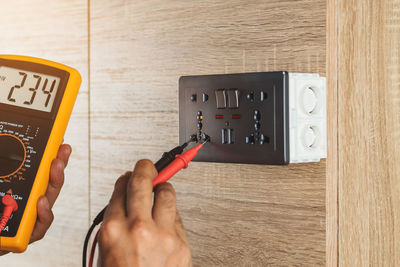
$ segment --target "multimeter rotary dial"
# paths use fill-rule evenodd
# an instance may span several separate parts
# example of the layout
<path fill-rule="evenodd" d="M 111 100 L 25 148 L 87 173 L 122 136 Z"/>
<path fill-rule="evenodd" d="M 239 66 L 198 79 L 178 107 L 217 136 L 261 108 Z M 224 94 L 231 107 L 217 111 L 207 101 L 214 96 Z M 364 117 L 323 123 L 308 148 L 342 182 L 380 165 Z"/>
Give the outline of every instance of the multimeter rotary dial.
<path fill-rule="evenodd" d="M 20 171 L 24 164 L 26 159 L 26 148 L 22 140 L 16 136 L 10 134 L 0 133 L 0 179 L 3 179 L 12 176 L 16 174 Z"/>

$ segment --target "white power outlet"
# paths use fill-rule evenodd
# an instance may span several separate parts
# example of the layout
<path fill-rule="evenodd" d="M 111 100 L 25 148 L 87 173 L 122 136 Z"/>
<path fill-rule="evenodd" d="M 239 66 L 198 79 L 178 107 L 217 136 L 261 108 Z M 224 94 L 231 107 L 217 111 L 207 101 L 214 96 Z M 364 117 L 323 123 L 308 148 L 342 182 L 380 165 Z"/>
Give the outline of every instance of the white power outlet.
<path fill-rule="evenodd" d="M 290 155 L 290 163 L 317 162 L 322 158 L 326 158 L 327 154 L 326 115 L 326 78 L 315 74 L 289 73 L 289 111 Z"/>

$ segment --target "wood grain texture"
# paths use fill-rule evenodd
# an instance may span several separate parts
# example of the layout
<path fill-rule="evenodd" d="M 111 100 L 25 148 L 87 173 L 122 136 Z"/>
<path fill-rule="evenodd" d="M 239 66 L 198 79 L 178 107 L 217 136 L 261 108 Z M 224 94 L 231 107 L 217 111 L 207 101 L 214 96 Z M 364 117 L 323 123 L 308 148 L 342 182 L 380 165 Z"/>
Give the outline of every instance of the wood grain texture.
<path fill-rule="evenodd" d="M 61 0 L 55 1 L 39 0 L 35 1 L 19 0 L 2 2 L 0 12 L 0 28 L 1 36 L 0 40 L 1 54 L 16 54 L 34 56 L 56 61 L 72 66 L 78 69 L 82 76 L 83 82 L 65 138 L 65 142 L 71 144 L 73 148 L 73 153 L 68 167 L 66 171 L 66 179 L 62 192 L 53 209 L 55 217 L 53 224 L 43 240 L 29 246 L 27 252 L 23 254 L 10 254 L 0 258 L 0 266 L 79 266 L 81 259 L 81 248 L 88 225 L 88 90 L 87 78 L 88 61 L 87 1 L 79 0 Z"/>
<path fill-rule="evenodd" d="M 91 61 L 91 144 L 92 150 L 91 175 L 91 213 L 92 217 L 107 203 L 117 176 L 131 168 L 139 158 L 156 159 L 178 141 L 178 78 L 182 75 L 282 70 L 301 72 L 317 72 L 325 76 L 326 36 L 326 1 L 319 0 L 279 1 L 213 1 L 209 0 L 193 1 L 119 1 L 91 0 Z M 300 266 L 325 265 L 325 165 L 325 160 L 321 163 L 281 167 L 271 166 L 193 163 L 190 168 L 176 176 L 173 182 L 178 195 L 178 204 L 188 232 L 196 266 Z"/>
<path fill-rule="evenodd" d="M 341 266 L 400 266 L 400 115 L 400 0 L 377 1 L 340 1 L 339 12 L 339 176 L 339 262 Z"/>
<path fill-rule="evenodd" d="M 326 170 L 326 256 L 326 265 L 332 267 L 338 266 L 338 180 L 339 176 L 338 169 L 338 49 L 339 45 L 338 40 L 338 0 L 328 0 L 327 15 L 327 101 L 327 146 L 328 150 Z"/>

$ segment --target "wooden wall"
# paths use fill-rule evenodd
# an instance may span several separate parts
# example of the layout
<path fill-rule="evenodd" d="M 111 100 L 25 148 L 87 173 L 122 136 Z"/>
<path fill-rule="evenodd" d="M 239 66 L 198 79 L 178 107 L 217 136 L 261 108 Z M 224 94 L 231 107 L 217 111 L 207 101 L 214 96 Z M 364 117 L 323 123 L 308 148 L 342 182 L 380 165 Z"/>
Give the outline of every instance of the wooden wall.
<path fill-rule="evenodd" d="M 180 75 L 283 70 L 326 74 L 326 0 L 267 0 L 249 0 L 131 1 L 80 0 L 34 1 L 19 0 L 2 5 L 0 21 L 2 36 L 0 40 L 1 53 L 24 54 L 52 59 L 78 68 L 83 77 L 83 85 L 65 140 L 73 145 L 74 152 L 68 169 L 65 187 L 55 207 L 55 222 L 45 239 L 31 246 L 24 255 L 8 255 L 0 259 L 1 264 L 7 263 L 18 266 L 80 266 L 82 240 L 89 221 L 108 201 L 116 178 L 141 158 L 156 159 L 178 141 L 178 79 Z M 195 266 L 265 266 L 269 265 L 292 266 L 325 266 L 325 217 L 326 161 L 320 163 L 293 165 L 283 167 L 247 165 L 193 163 L 189 169 L 176 176 L 173 181 L 178 195 L 178 204 L 190 239 Z"/>
<path fill-rule="evenodd" d="M 367 1 L 339 1 L 339 52 L 338 56 L 339 76 L 339 193 L 339 261 L 340 266 L 400 266 L 400 48 L 400 0 L 377 1 L 369 0 Z"/>

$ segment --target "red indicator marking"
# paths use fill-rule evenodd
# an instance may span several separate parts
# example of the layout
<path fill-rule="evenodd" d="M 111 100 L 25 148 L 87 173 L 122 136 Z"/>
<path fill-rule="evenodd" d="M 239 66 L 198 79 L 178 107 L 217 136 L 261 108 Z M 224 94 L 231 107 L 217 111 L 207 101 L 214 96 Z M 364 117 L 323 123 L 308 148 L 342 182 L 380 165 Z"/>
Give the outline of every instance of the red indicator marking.
<path fill-rule="evenodd" d="M 233 114 L 232 117 L 232 119 L 240 119 L 241 117 L 241 115 L 239 114 Z"/>
<path fill-rule="evenodd" d="M 224 119 L 224 115 L 216 115 L 216 119 Z"/>

